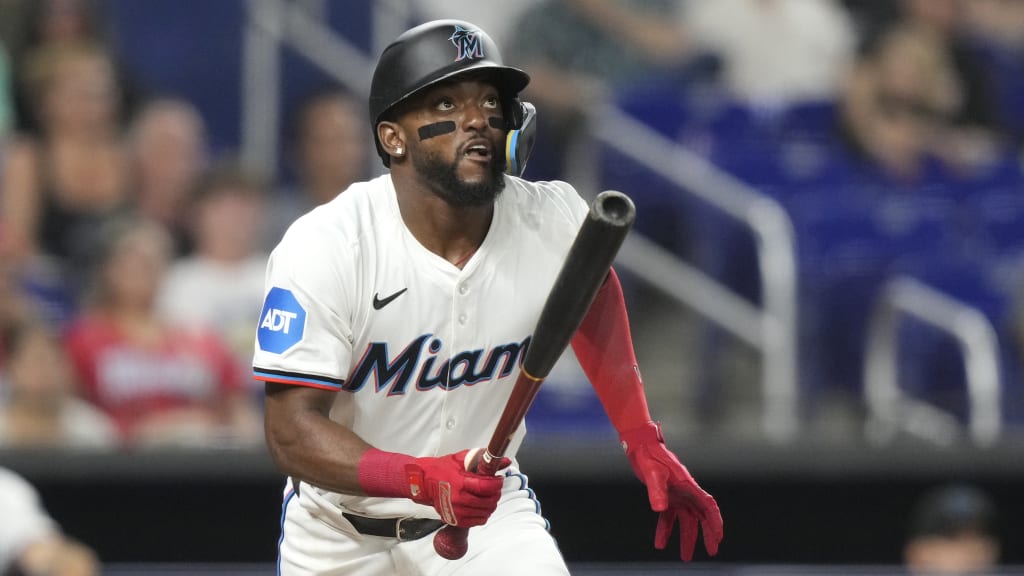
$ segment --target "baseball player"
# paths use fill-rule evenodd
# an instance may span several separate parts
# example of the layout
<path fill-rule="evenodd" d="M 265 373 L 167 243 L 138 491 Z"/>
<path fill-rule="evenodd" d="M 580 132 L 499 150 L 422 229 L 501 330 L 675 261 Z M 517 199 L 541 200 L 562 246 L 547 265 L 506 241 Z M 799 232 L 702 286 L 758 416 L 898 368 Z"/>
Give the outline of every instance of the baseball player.
<path fill-rule="evenodd" d="M 526 430 L 517 430 L 498 475 L 485 476 L 469 471 L 475 448 L 485 446 L 507 400 L 539 314 L 589 206 L 564 182 L 530 182 L 503 172 L 508 165 L 519 174 L 528 154 L 531 107 L 517 98 L 530 79 L 525 72 L 505 65 L 489 35 L 465 21 L 432 21 L 407 31 L 382 52 L 373 77 L 369 105 L 376 148 L 389 173 L 352 187 L 295 221 L 270 257 L 254 358 L 254 375 L 266 383 L 265 423 L 268 447 L 279 469 L 289 476 L 284 495 L 279 558 L 280 574 L 437 575 L 472 574 L 569 574 L 515 455 Z M 700 525 L 708 553 L 715 554 L 723 531 L 718 506 L 664 445 L 659 426 L 651 421 L 635 360 L 619 280 L 611 272 L 573 341 L 574 350 L 618 432 L 637 477 L 647 485 L 652 508 L 660 512 L 655 545 L 663 548 L 678 518 L 683 559 L 691 558 Z M 469 528 L 469 553 L 449 562 L 435 553 L 430 536 L 446 523 Z"/>

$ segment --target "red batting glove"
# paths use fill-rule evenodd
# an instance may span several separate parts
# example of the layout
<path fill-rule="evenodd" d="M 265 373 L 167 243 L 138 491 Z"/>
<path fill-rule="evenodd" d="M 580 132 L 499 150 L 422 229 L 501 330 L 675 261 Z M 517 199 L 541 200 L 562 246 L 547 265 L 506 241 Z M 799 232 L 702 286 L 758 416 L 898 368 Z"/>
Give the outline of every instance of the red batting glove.
<path fill-rule="evenodd" d="M 700 487 L 688 471 L 665 445 L 659 423 L 649 422 L 643 426 L 620 433 L 620 439 L 636 476 L 647 486 L 650 503 L 653 510 L 660 513 L 655 536 L 655 548 L 665 549 L 677 517 L 680 523 L 680 550 L 682 559 L 688 561 L 692 560 L 697 537 L 699 523 L 703 531 L 705 547 L 709 555 L 716 555 L 723 533 L 723 522 L 719 508 L 714 498 Z"/>
<path fill-rule="evenodd" d="M 439 457 L 426 457 L 416 458 L 403 454 L 386 452 L 371 448 L 361 458 L 359 464 L 359 482 L 365 493 L 370 496 L 409 498 L 418 503 L 432 506 L 439 514 L 442 520 L 448 524 L 467 528 L 482 525 L 495 510 L 502 491 L 503 479 L 497 476 L 485 476 L 468 471 L 467 450 Z M 504 457 L 499 468 L 506 468 L 512 462 Z"/>

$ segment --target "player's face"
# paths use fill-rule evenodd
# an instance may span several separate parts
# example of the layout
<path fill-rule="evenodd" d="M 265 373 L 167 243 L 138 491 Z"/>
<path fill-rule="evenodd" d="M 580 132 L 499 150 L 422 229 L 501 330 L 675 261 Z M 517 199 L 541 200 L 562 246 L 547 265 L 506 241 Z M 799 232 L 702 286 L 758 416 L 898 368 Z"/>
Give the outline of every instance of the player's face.
<path fill-rule="evenodd" d="M 453 83 L 446 83 L 428 90 L 417 100 L 417 106 L 402 120 L 412 138 L 409 146 L 412 163 L 425 184 L 450 204 L 456 206 L 479 206 L 493 202 L 504 186 L 503 174 L 505 163 L 503 147 L 505 131 L 492 125 L 501 125 L 502 113 L 499 93 L 493 85 L 484 81 L 471 79 Z M 434 126 L 443 127 L 447 123 L 454 123 L 454 130 L 434 135 L 420 129 Z"/>

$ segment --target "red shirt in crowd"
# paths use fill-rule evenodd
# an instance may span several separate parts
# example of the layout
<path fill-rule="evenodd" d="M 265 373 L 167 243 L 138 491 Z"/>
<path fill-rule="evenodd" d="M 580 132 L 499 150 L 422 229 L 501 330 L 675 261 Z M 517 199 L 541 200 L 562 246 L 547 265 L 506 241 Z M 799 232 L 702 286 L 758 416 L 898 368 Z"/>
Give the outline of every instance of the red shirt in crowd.
<path fill-rule="evenodd" d="M 68 334 L 67 345 L 84 396 L 109 414 L 118 425 L 125 440 L 132 440 L 136 427 L 152 417 L 178 409 L 206 408 L 213 415 L 223 408 L 224 400 L 242 389 L 241 374 L 235 359 L 214 333 L 167 327 L 156 341 L 143 344 L 131 341 L 113 320 L 101 314 L 86 315 L 73 324 Z"/>

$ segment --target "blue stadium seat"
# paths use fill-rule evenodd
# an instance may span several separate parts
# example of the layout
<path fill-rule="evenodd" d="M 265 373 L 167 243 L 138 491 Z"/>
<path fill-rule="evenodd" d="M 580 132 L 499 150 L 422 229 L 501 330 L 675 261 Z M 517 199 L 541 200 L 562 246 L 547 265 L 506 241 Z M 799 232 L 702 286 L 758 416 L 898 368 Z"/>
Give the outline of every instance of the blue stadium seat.
<path fill-rule="evenodd" d="M 1017 338 L 1014 322 L 1014 296 L 994 282 L 989 259 L 934 250 L 933 254 L 918 254 L 902 258 L 893 265 L 893 273 L 908 275 L 953 298 L 980 311 L 992 322 L 999 340 L 999 355 L 1003 370 L 1002 379 L 1008 417 L 1021 412 L 1018 351 L 1016 346 Z M 962 417 L 966 409 L 966 374 L 961 353 L 952 337 L 916 320 L 907 320 L 900 335 L 901 363 L 901 384 L 906 390 Z"/>
<path fill-rule="evenodd" d="M 648 126 L 667 138 L 675 140 L 682 130 L 692 122 L 691 109 L 688 104 L 685 88 L 680 86 L 675 82 L 663 79 L 653 79 L 646 83 L 634 86 L 615 95 L 614 102 L 619 109 Z"/>
<path fill-rule="evenodd" d="M 973 183 L 963 191 L 960 206 L 964 216 L 963 232 L 974 248 L 1000 255 L 1012 255 L 1024 252 L 1024 179 L 1018 169 L 1011 168 L 986 181 Z"/>
<path fill-rule="evenodd" d="M 650 87 L 625 102 L 626 109 L 664 134 L 709 159 L 712 163 L 778 200 L 790 215 L 796 232 L 802 377 L 805 391 L 830 386 L 860 391 L 868 319 L 884 282 L 894 274 L 909 274 L 979 309 L 993 321 L 1000 335 L 1008 391 L 1024 398 L 1016 379 L 1021 372 L 1010 320 L 1013 298 L 1009 277 L 1024 278 L 1018 271 L 1024 261 L 1024 184 L 1018 159 L 1008 159 L 969 179 L 960 179 L 933 157 L 927 160 L 920 178 L 912 182 L 899 181 L 855 156 L 839 139 L 834 102 L 808 102 L 777 110 L 757 109 L 727 102 L 697 108 L 679 88 L 671 96 Z M 755 241 L 744 227 L 698 201 L 683 196 L 673 203 L 671 219 L 683 214 L 688 259 L 754 303 L 761 301 Z M 908 389 L 962 414 L 964 368 L 949 337 L 910 319 L 900 334 L 904 355 L 900 370 Z M 612 174 L 622 168 L 608 168 L 612 180 L 642 182 L 642 168 L 634 165 L 626 174 Z M 1024 414 L 1023 400 L 1008 405 L 1007 412 Z M 668 226 L 664 219 L 654 227 Z"/>
<path fill-rule="evenodd" d="M 693 200 L 691 196 L 683 194 L 676 185 L 651 172 L 631 159 L 610 148 L 606 147 L 601 150 L 600 188 L 620 190 L 630 196 L 638 209 L 634 229 L 680 257 L 689 257 L 692 243 L 691 218 Z"/>
<path fill-rule="evenodd" d="M 751 107 L 737 104 L 728 105 L 707 127 L 712 142 L 711 159 L 717 165 L 765 193 L 783 201 L 794 189 L 824 181 L 836 167 L 835 108 L 833 103 L 825 101 L 807 101 L 776 109 Z"/>
<path fill-rule="evenodd" d="M 800 296 L 801 340 L 803 352 L 817 359 L 818 371 L 816 378 L 817 386 L 833 386 L 853 390 L 859 387 L 863 340 L 868 314 L 889 261 L 884 246 L 884 239 L 878 230 L 866 198 L 859 196 L 852 190 L 837 189 L 828 191 L 816 191 L 793 197 L 788 207 L 796 231 Z"/>

